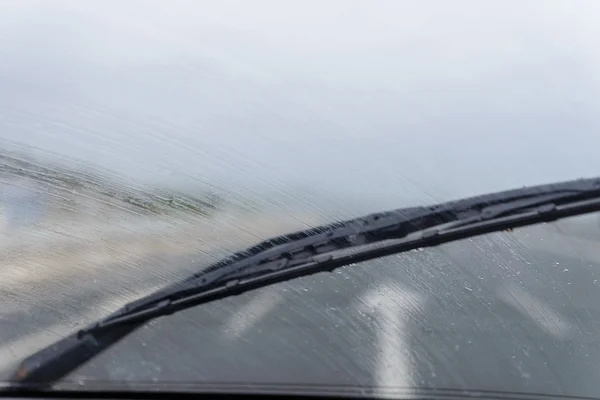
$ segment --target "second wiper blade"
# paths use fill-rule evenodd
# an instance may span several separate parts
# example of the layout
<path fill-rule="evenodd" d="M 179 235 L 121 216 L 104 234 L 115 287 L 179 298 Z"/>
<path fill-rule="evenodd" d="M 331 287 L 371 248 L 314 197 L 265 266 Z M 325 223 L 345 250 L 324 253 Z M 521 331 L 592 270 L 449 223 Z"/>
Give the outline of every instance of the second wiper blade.
<path fill-rule="evenodd" d="M 427 207 L 406 208 L 315 228 L 268 240 L 208 268 L 183 282 L 131 303 L 99 322 L 44 349 L 25 360 L 15 374 L 14 383 L 51 384 L 128 334 L 150 319 L 169 314 L 194 306 L 272 284 L 323 271 L 330 271 L 341 266 L 397 253 L 419 247 L 432 246 L 485 233 L 543 222 L 600 210 L 600 178 L 595 178 L 526 188 L 474 197 Z M 348 255 L 343 250 L 353 250 Z M 365 245 L 377 246 L 364 249 Z"/>

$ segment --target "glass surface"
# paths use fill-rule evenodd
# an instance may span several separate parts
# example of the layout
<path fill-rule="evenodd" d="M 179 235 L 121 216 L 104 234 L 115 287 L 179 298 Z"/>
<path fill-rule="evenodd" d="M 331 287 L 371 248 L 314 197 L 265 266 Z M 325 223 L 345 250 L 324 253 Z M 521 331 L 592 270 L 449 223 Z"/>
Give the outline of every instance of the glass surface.
<path fill-rule="evenodd" d="M 600 3 L 592 1 L 420 1 L 176 1 L 107 0 L 97 1 L 0 1 L 0 375 L 4 380 L 22 358 L 129 302 L 262 239 L 315 225 L 388 209 L 427 204 L 516 187 L 598 175 L 600 168 L 600 52 Z M 68 377 L 69 382 L 106 384 L 163 383 L 182 388 L 211 384 L 300 385 L 304 387 L 422 387 L 517 391 L 598 397 L 600 310 L 598 283 L 600 222 L 596 214 L 397 255 L 263 289 L 154 321 Z"/>

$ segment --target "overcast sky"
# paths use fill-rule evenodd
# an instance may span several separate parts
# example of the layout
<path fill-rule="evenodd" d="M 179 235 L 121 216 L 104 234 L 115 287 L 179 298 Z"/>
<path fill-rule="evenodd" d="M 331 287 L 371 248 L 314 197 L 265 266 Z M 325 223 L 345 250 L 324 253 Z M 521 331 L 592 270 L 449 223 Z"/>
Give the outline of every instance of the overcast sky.
<path fill-rule="evenodd" d="M 6 149 L 30 146 L 47 154 L 64 155 L 114 170 L 137 181 L 205 182 L 272 192 L 303 189 L 313 197 L 326 192 L 374 202 L 377 207 L 391 207 L 406 198 L 428 201 L 547 181 L 600 175 L 600 1 L 455 0 L 451 1 L 350 0 L 154 1 L 139 0 L 65 1 L 0 0 L 0 144 Z"/>

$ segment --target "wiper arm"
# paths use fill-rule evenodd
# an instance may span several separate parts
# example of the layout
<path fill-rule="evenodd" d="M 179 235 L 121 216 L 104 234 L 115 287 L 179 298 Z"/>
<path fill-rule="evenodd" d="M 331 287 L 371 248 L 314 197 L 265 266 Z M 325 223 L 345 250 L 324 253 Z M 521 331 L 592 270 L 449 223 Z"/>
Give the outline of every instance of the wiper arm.
<path fill-rule="evenodd" d="M 435 246 L 443 243 L 501 230 L 550 221 L 600 210 L 600 177 L 518 189 L 463 199 L 427 207 L 404 208 L 388 212 L 371 214 L 364 217 L 322 226 L 270 239 L 208 267 L 203 271 L 177 284 L 133 302 L 95 324 L 59 341 L 24 360 L 13 376 L 14 387 L 29 385 L 39 388 L 51 385 L 150 320 L 198 305 L 276 283 L 319 272 L 330 271 L 342 266 L 407 251 L 419 247 Z"/>

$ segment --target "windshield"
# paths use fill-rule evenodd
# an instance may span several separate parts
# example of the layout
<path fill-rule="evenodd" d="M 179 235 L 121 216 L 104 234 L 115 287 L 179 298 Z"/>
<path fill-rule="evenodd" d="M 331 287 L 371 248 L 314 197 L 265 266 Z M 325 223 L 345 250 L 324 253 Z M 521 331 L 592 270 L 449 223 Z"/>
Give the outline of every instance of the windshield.
<path fill-rule="evenodd" d="M 6 381 L 21 359 L 148 293 L 182 279 L 239 250 L 276 235 L 389 209 L 426 205 L 499 190 L 599 175 L 599 59 L 596 49 L 600 8 L 595 2 L 523 1 L 330 2 L 223 1 L 210 4 L 129 0 L 88 3 L 20 1 L 0 4 L 0 377 Z M 99 387 L 161 384 L 182 390 L 221 384 L 231 389 L 300 387 L 310 390 L 348 390 L 365 387 L 488 390 L 600 397 L 598 364 L 600 319 L 598 278 L 600 219 L 592 214 L 551 223 L 481 236 L 347 266 L 331 274 L 306 277 L 211 303 L 151 322 L 68 376 L 64 381 Z"/>

